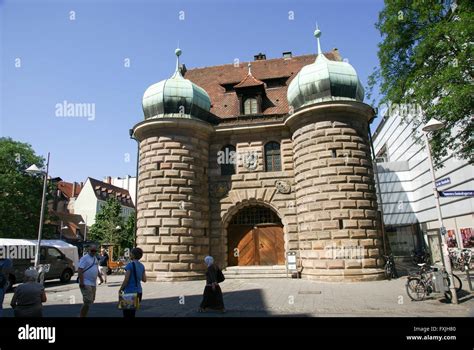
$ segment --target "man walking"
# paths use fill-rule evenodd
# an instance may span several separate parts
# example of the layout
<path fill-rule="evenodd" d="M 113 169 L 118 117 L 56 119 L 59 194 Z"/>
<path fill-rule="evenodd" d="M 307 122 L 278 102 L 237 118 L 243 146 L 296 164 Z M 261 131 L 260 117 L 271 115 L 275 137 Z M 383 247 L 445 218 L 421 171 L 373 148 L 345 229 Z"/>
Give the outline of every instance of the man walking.
<path fill-rule="evenodd" d="M 88 254 L 84 255 L 80 260 L 78 268 L 79 282 L 80 288 L 83 298 L 83 305 L 80 311 L 80 317 L 87 317 L 88 312 L 90 307 L 95 301 L 96 289 L 97 278 L 99 278 L 102 284 L 103 280 L 102 277 L 99 273 L 98 265 L 98 261 L 96 257 L 97 249 L 96 245 L 90 245 Z"/>
<path fill-rule="evenodd" d="M 107 283 L 107 275 L 108 267 L 109 257 L 106 250 L 103 248 L 102 247 L 99 259 L 99 268 L 100 274 L 102 277 L 104 281 L 104 283 Z M 102 283 L 101 281 L 100 285 Z"/>

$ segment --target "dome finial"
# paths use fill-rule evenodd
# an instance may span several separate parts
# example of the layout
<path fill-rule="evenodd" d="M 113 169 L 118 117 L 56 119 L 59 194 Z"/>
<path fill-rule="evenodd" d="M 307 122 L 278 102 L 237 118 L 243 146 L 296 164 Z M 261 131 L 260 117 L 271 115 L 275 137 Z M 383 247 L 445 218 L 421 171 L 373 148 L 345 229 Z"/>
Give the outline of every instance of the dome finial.
<path fill-rule="evenodd" d="M 182 50 L 178 47 L 177 49 L 176 47 L 175 54 L 177 58 L 176 61 L 176 66 L 175 75 L 177 74 L 181 76 L 179 60 L 179 56 L 182 54 Z"/>
<path fill-rule="evenodd" d="M 316 38 L 317 39 L 318 55 L 321 55 L 322 53 L 321 47 L 320 44 L 320 38 L 322 33 L 318 26 L 317 21 L 316 24 L 316 30 L 314 31 L 314 35 Z"/>

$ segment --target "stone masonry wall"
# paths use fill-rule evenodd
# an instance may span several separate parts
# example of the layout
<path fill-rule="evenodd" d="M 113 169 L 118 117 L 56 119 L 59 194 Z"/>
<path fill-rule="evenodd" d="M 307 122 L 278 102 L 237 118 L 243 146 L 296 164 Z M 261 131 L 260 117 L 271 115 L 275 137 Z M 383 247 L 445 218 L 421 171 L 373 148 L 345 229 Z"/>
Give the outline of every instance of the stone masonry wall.
<path fill-rule="evenodd" d="M 377 219 L 377 207 L 366 121 L 335 116 L 329 116 L 321 121 L 308 122 L 295 130 L 292 136 L 293 140 L 295 172 L 297 213 L 303 272 L 304 277 L 332 280 L 369 279 L 380 278 L 380 271 L 376 267 L 381 245 Z"/>
<path fill-rule="evenodd" d="M 244 206 L 262 204 L 272 207 L 282 218 L 285 235 L 285 250 L 297 250 L 297 235 L 293 164 L 293 149 L 289 131 L 285 129 L 266 128 L 258 132 L 246 133 L 232 133 L 231 135 L 219 133 L 215 133 L 211 141 L 209 164 L 210 186 L 210 202 L 211 220 L 210 224 L 211 242 L 210 252 L 222 266 L 226 266 L 228 245 L 226 227 L 227 222 L 222 220 L 228 220 Z M 235 145 L 237 152 L 256 152 L 258 157 L 258 164 L 255 170 L 248 170 L 240 163 L 236 168 L 236 174 L 231 176 L 221 176 L 220 168 L 217 162 L 217 154 L 225 145 Z M 276 141 L 280 143 L 281 151 L 282 171 L 276 172 L 264 172 L 264 145 L 270 141 Z M 292 185 L 292 191 L 287 194 L 277 192 L 274 183 L 278 180 L 286 180 Z M 223 196 L 216 193 L 215 189 L 220 185 L 228 183 L 229 189 Z"/>
<path fill-rule="evenodd" d="M 209 135 L 198 130 L 176 129 L 165 129 L 141 141 L 140 146 L 139 182 L 138 199 L 137 244 L 145 250 L 143 260 L 148 276 L 157 280 L 202 278 L 205 271 L 204 258 L 208 253 L 209 241 L 209 208 L 207 171 L 209 148 Z"/>

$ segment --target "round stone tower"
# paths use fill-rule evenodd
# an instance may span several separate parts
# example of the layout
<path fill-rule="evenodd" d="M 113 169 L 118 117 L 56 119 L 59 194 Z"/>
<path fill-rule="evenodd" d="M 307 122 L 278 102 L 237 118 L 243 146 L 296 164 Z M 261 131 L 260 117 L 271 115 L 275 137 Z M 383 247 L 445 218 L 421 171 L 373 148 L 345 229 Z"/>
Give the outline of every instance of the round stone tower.
<path fill-rule="evenodd" d="M 176 49 L 177 60 L 176 69 L 172 77 L 154 84 L 147 89 L 143 98 L 143 108 L 145 120 L 134 126 L 133 134 L 139 142 L 139 161 L 137 216 L 137 244 L 145 251 L 143 260 L 148 275 L 157 280 L 185 280 L 201 278 L 205 272 L 204 257 L 208 254 L 209 244 L 209 208 L 207 167 L 209 162 L 209 142 L 213 120 L 210 114 L 210 98 L 204 90 L 182 76 L 179 65 L 181 50 Z"/>
<path fill-rule="evenodd" d="M 377 216 L 377 206 L 368 135 L 368 121 L 373 118 L 374 112 L 370 106 L 362 102 L 364 94 L 363 88 L 353 67 L 348 63 L 340 61 L 331 61 L 322 54 L 319 41 L 321 33 L 318 28 L 314 33 L 318 40 L 318 54 L 315 62 L 302 68 L 290 84 L 288 91 L 288 100 L 292 110 L 286 122 L 292 133 L 294 154 L 296 199 L 300 257 L 303 268 L 302 277 L 336 281 L 345 280 L 369 280 L 382 278 L 383 272 L 377 265 L 381 251 L 381 233 Z"/>

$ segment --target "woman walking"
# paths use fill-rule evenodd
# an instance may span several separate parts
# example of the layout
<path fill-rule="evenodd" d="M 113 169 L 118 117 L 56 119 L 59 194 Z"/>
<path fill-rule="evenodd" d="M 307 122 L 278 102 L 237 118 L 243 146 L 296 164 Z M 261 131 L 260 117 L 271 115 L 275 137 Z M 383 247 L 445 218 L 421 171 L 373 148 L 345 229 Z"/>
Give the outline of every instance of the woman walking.
<path fill-rule="evenodd" d="M 11 301 L 11 306 L 14 311 L 15 318 L 35 318 L 42 317 L 42 303 L 48 301 L 42 284 L 37 282 L 39 274 L 36 270 L 29 269 L 25 271 L 24 283 L 17 287 Z"/>
<path fill-rule="evenodd" d="M 199 308 L 199 312 L 205 312 L 209 309 L 218 311 L 225 312 L 224 304 L 223 300 L 223 296 L 219 283 L 218 275 L 222 274 L 218 266 L 214 262 L 213 257 L 207 256 L 204 260 L 208 267 L 206 273 L 206 284 L 203 295 L 203 299 Z"/>
<path fill-rule="evenodd" d="M 141 282 L 146 282 L 146 278 L 145 269 L 143 264 L 139 262 L 143 255 L 143 251 L 139 248 L 133 248 L 130 254 L 131 262 L 127 264 L 125 268 L 126 274 L 123 282 L 120 288 L 119 293 L 119 298 L 122 293 L 136 293 L 139 301 L 140 303 L 142 299 L 142 289 Z M 123 309 L 123 314 L 124 318 L 134 318 L 136 313 L 136 309 Z"/>

